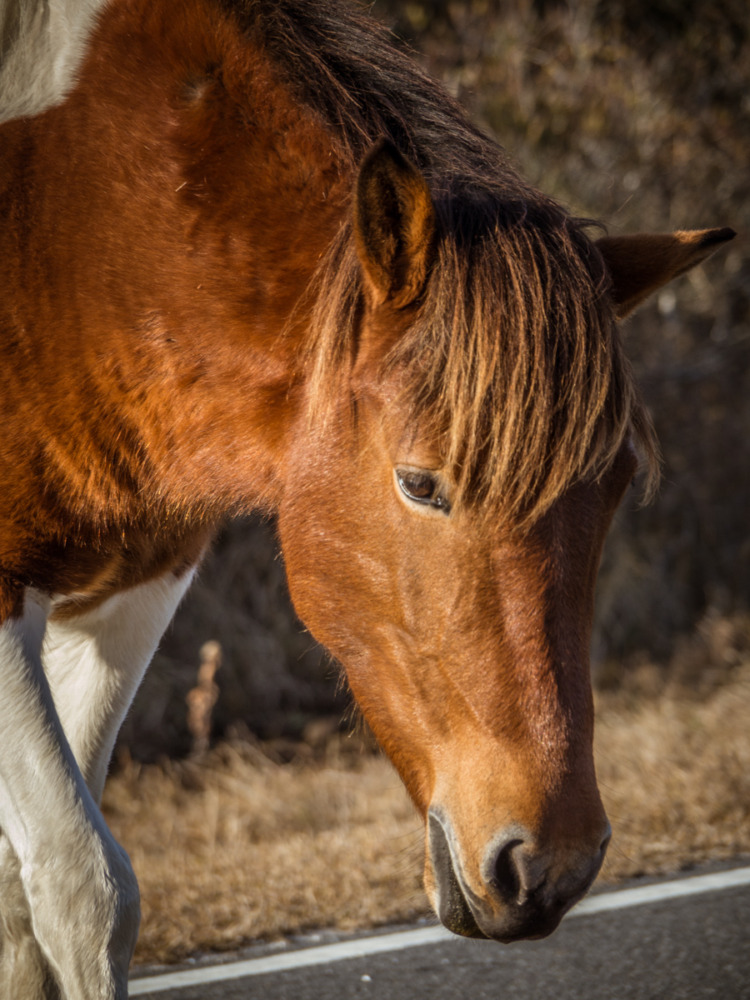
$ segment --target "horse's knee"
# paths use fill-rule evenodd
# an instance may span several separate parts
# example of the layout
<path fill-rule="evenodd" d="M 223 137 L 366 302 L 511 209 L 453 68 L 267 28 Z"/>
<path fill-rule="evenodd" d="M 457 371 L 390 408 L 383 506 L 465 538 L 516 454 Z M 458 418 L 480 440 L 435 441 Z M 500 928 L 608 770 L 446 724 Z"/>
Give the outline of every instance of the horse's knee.
<path fill-rule="evenodd" d="M 31 931 L 30 923 L 27 918 L 25 927 L 18 923 L 9 934 L 7 925 L 3 926 L 0 936 L 0 995 L 7 1000 L 62 1000 L 62 996 L 49 965 Z"/>
<path fill-rule="evenodd" d="M 24 866 L 22 877 L 30 908 L 34 936 L 62 988 L 63 995 L 82 1000 L 124 1000 L 127 996 L 127 973 L 137 937 L 140 919 L 140 897 L 136 878 L 126 854 L 110 835 L 100 839 L 85 852 L 86 856 L 60 863 L 56 859 L 37 866 Z"/>
<path fill-rule="evenodd" d="M 0 997 L 15 1000 L 61 1000 L 61 995 L 50 968 L 34 936 L 28 904 L 20 878 L 20 865 L 6 837 L 0 835 Z"/>

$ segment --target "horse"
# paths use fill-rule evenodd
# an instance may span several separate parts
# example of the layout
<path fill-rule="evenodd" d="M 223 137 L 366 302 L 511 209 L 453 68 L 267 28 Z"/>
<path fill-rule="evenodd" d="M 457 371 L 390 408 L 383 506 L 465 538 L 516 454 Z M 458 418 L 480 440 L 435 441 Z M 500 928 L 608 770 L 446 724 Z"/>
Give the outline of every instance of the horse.
<path fill-rule="evenodd" d="M 115 0 L 95 16 L 85 7 L 86 38 L 56 91 L 32 92 L 25 110 L 0 128 L 0 536 L 0 981 L 6 998 L 123 999 L 139 921 L 138 887 L 129 861 L 97 808 L 116 733 L 145 670 L 211 539 L 226 519 L 256 509 L 275 516 L 292 599 L 304 624 L 343 666 L 353 696 L 425 820 L 425 888 L 441 921 L 455 933 L 505 942 L 546 936 L 592 885 L 610 838 L 592 756 L 593 711 L 588 654 L 597 563 L 612 515 L 641 464 L 650 488 L 658 474 L 658 444 L 620 344 L 619 322 L 649 294 L 701 261 L 735 234 L 728 228 L 626 236 L 605 236 L 521 179 L 500 147 L 363 12 L 337 0 L 182 0 L 178 17 L 167 0 Z"/>

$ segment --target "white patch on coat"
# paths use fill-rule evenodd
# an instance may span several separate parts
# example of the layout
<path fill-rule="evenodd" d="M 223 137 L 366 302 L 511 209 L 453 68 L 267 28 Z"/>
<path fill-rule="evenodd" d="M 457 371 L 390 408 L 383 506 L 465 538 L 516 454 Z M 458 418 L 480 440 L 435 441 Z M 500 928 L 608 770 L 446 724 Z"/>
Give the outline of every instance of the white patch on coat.
<path fill-rule="evenodd" d="M 34 115 L 63 100 L 73 85 L 98 13 L 108 0 L 0 0 L 0 122 L 14 118 Z"/>
<path fill-rule="evenodd" d="M 57 621 L 54 616 L 55 600 L 43 641 L 42 658 L 56 709 L 77 762 L 95 799 L 100 798 L 113 745 L 122 722 L 161 638 L 194 576 L 192 570 L 177 578 L 172 574 L 117 594 L 89 611 Z"/>

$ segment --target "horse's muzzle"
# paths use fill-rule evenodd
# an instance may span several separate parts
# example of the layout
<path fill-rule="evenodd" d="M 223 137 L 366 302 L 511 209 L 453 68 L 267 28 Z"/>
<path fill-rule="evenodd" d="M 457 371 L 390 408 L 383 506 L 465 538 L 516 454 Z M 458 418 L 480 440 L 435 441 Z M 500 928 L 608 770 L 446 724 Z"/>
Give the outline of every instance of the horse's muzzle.
<path fill-rule="evenodd" d="M 442 812 L 430 810 L 428 814 L 428 851 L 435 884 L 435 906 L 441 922 L 454 933 L 465 936 L 494 939 L 506 943 L 517 940 L 543 938 L 554 931 L 565 913 L 586 894 L 600 869 L 611 836 L 608 824 L 594 852 L 577 851 L 562 864 L 547 852 L 534 851 L 532 837 L 520 827 L 508 828 L 492 840 L 480 867 L 482 887 L 474 890 L 463 873 L 450 823 Z"/>

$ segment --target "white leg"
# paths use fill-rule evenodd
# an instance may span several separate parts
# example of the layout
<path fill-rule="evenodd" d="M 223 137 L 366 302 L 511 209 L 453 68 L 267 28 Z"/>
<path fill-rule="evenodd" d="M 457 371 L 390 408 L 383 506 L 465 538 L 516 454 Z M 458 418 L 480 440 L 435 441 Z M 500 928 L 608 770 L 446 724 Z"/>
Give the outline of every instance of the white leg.
<path fill-rule="evenodd" d="M 0 832 L 0 995 L 14 1000 L 24 996 L 42 1000 L 57 1000 L 60 995 L 48 964 L 41 953 L 33 933 L 30 914 L 20 877 L 20 863 L 7 837 Z M 40 602 L 30 596 L 26 604 L 23 629 L 27 656 L 37 656 L 42 644 L 49 602 Z"/>
<path fill-rule="evenodd" d="M 138 889 L 128 859 L 110 835 L 78 769 L 56 713 L 42 667 L 28 608 L 22 619 L 5 623 L 0 630 L 0 823 L 20 863 L 20 878 L 29 907 L 34 935 L 68 1000 L 111 1000 L 127 996 L 123 979 L 138 929 Z"/>
<path fill-rule="evenodd" d="M 26 677 L 19 698 L 0 705 L 0 731 L 19 714 L 25 719 L 22 740 L 0 741 L 0 820 L 21 863 L 20 875 L 12 852 L 0 849 L 0 883 L 4 888 L 0 917 L 6 928 L 0 975 L 3 998 L 29 1000 L 56 996 L 45 963 L 28 938 L 28 898 L 34 935 L 61 985 L 66 1000 L 125 997 L 127 969 L 137 933 L 138 891 L 127 857 L 113 840 L 96 807 L 117 730 L 159 640 L 192 578 L 190 573 L 177 578 L 171 575 L 115 596 L 97 608 L 74 616 L 51 613 L 42 645 L 43 675 L 38 658 L 46 608 L 28 601 L 23 621 L 0 629 L 0 675 L 12 673 L 20 655 Z M 15 758 L 8 744 L 22 748 L 36 779 Z M 41 707 L 41 726 L 33 717 Z M 23 791 L 30 784 L 36 792 Z"/>

